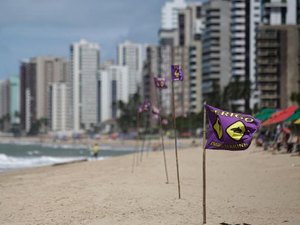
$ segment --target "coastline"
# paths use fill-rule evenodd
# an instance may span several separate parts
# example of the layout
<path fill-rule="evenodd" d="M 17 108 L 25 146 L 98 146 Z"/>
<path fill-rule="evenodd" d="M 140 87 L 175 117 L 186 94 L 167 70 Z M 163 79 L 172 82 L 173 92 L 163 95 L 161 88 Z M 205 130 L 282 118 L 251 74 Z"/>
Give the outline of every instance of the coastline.
<path fill-rule="evenodd" d="M 0 188 L 1 192 L 0 201 L 0 224 L 120 224 L 129 225 L 152 224 L 186 224 L 191 225 L 202 224 L 202 146 L 193 148 L 179 149 L 179 164 L 182 199 L 178 199 L 175 158 L 174 151 L 166 151 L 170 184 L 166 184 L 162 153 L 161 151 L 151 152 L 134 169 L 134 173 L 131 173 L 133 155 L 120 156 L 100 161 L 90 161 L 58 166 L 50 166 L 0 173 Z M 221 151 L 211 150 L 207 151 L 207 224 L 246 224 L 259 225 L 288 224 L 295 225 L 300 224 L 300 160 L 299 156 L 293 157 L 289 154 L 272 154 L 252 145 L 249 150 L 238 152 Z"/>

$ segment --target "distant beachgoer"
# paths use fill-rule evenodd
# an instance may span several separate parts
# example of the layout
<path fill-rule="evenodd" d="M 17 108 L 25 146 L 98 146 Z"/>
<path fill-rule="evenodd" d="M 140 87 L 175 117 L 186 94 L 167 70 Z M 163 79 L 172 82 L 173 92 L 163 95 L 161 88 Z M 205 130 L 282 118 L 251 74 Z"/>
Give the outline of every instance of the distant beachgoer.
<path fill-rule="evenodd" d="M 98 152 L 99 154 L 100 148 L 99 146 L 96 142 L 91 149 L 93 156 L 93 157 L 97 158 L 98 156 Z"/>

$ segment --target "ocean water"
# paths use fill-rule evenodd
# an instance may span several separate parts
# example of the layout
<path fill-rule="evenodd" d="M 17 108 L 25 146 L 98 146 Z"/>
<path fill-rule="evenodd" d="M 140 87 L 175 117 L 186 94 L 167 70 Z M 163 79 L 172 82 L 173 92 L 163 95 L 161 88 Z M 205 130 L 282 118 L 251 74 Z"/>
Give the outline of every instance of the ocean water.
<path fill-rule="evenodd" d="M 76 160 L 85 159 L 91 160 L 92 159 L 90 150 L 89 150 L 88 146 L 78 145 L 71 145 L 49 144 L 31 144 L 21 143 L 17 144 L 5 143 L 0 143 L 0 172 L 11 170 L 26 168 L 49 165 Z M 98 160 L 102 160 L 110 157 L 123 155 L 126 154 L 131 153 L 133 149 L 115 148 L 108 146 L 100 146 L 100 151 L 98 156 Z"/>

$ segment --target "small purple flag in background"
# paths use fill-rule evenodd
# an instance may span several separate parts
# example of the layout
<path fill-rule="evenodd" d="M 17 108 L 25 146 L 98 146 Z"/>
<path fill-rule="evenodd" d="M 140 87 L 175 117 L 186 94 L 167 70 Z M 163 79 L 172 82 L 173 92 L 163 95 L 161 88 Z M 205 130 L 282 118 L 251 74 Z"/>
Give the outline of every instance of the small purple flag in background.
<path fill-rule="evenodd" d="M 143 104 L 140 104 L 138 107 L 138 113 L 142 113 L 143 111 Z"/>
<path fill-rule="evenodd" d="M 184 76 L 183 72 L 179 65 L 171 65 L 171 72 L 172 80 L 175 81 L 182 81 Z"/>
<path fill-rule="evenodd" d="M 161 121 L 163 125 L 168 125 L 168 120 L 166 119 L 162 119 L 162 121 Z"/>
<path fill-rule="evenodd" d="M 150 101 L 146 100 L 144 102 L 138 106 L 138 113 L 148 112 L 150 109 L 151 105 Z"/>
<path fill-rule="evenodd" d="M 236 151 L 237 150 L 243 150 L 247 149 L 250 145 L 254 134 L 258 129 L 260 125 L 260 121 L 256 119 L 250 115 L 237 113 L 228 112 L 208 105 L 205 105 L 207 111 L 209 126 L 207 134 L 207 140 L 205 148 L 208 149 L 220 149 Z"/>
<path fill-rule="evenodd" d="M 166 89 L 167 87 L 166 78 L 160 77 L 154 77 L 154 82 L 156 87 L 160 89 Z"/>

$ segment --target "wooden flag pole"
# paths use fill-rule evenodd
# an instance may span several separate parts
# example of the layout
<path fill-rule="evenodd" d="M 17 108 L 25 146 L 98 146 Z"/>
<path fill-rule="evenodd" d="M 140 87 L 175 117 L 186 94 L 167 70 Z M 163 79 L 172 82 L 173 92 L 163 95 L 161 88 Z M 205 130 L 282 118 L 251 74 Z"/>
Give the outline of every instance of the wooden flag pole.
<path fill-rule="evenodd" d="M 177 140 L 176 123 L 175 106 L 174 88 L 174 82 L 172 79 L 172 103 L 173 119 L 174 128 L 175 142 L 175 149 L 176 161 L 177 173 L 178 189 L 178 193 L 179 199 L 181 198 L 180 185 L 179 170 L 178 161 L 177 144 Z"/>
<path fill-rule="evenodd" d="M 204 111 L 203 122 L 203 224 L 206 224 L 206 151 L 205 147 L 206 141 L 206 107 L 205 109 L 206 102 L 204 102 L 203 113 Z"/>
<path fill-rule="evenodd" d="M 159 122 L 160 126 L 160 130 L 162 145 L 163 154 L 164 162 L 166 177 L 166 182 L 168 185 L 169 181 L 168 177 L 167 164 L 165 151 L 164 140 L 164 136 L 162 124 L 162 116 L 161 118 L 162 113 L 162 109 L 158 96 L 158 92 L 159 91 L 155 90 L 156 96 L 158 107 L 160 110 L 159 120 L 160 120 Z"/>
<path fill-rule="evenodd" d="M 147 154 L 146 155 L 148 159 L 150 149 L 151 147 L 151 138 L 149 138 L 148 141 L 147 150 Z"/>
<path fill-rule="evenodd" d="M 136 118 L 137 118 L 136 121 L 137 137 L 136 136 L 137 140 L 136 138 L 135 152 L 133 154 L 132 169 L 132 174 L 134 171 L 135 161 L 136 153 L 138 150 L 139 146 L 138 142 L 139 142 L 138 138 L 139 140 L 139 114 L 137 111 Z"/>
<path fill-rule="evenodd" d="M 140 164 L 142 162 L 143 154 L 146 140 L 146 136 L 147 137 L 145 133 L 143 136 L 143 140 L 141 149 L 140 158 Z M 146 133 L 146 130 L 145 131 Z"/>

